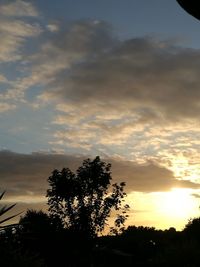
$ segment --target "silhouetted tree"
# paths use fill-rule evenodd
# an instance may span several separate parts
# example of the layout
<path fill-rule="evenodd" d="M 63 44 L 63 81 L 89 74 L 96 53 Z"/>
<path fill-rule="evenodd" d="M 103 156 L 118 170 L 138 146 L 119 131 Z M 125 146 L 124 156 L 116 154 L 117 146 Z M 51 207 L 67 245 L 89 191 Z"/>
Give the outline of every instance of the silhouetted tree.
<path fill-rule="evenodd" d="M 191 239 L 191 238 L 196 240 L 200 241 L 200 218 L 198 217 L 199 218 L 194 218 L 189 220 L 189 221 L 186 225 L 183 231 L 185 235 Z"/>
<path fill-rule="evenodd" d="M 21 231 L 24 233 L 37 234 L 46 233 L 50 232 L 51 227 L 52 229 L 51 222 L 51 221 L 48 215 L 49 214 L 47 214 L 41 210 L 37 211 L 37 210 L 28 209 L 25 215 L 21 217 L 19 223 L 20 227 L 20 231 Z"/>
<path fill-rule="evenodd" d="M 56 248 L 57 247 L 55 235 L 56 231 L 51 222 L 51 220 L 47 213 L 46 213 L 41 210 L 37 211 L 37 210 L 28 209 L 25 215 L 20 218 L 19 225 L 16 232 L 16 238 L 21 248 L 24 253 L 32 256 L 36 255 L 48 265 L 46 266 L 53 266 L 49 264 L 57 257 Z"/>
<path fill-rule="evenodd" d="M 75 174 L 68 168 L 61 169 L 63 171 L 54 170 L 48 180 L 50 187 L 51 187 L 47 192 L 50 216 L 55 220 L 60 221 L 63 227 L 70 229 L 76 232 L 82 233 L 91 238 L 95 237 L 97 233 L 103 231 L 109 217 L 113 209 L 119 212 L 115 221 L 115 226 L 119 228 L 125 221 L 127 217 L 126 212 L 128 205 L 123 205 L 123 199 L 126 194 L 124 190 L 125 183 L 115 184 L 117 183 L 111 185 L 111 164 L 107 164 L 100 159 L 100 157 L 97 157 L 93 160 L 88 159 L 83 161 L 82 165 L 77 170 Z"/>
<path fill-rule="evenodd" d="M 11 224 L 4 226 L 1 227 L 0 236 L 0 258 L 1 266 L 9 267 L 13 266 L 20 267 L 30 266 L 31 267 L 40 267 L 45 266 L 42 258 L 38 257 L 38 253 L 35 253 L 32 248 L 28 249 L 31 247 L 27 246 L 28 242 L 24 243 L 24 234 L 21 234 L 24 230 L 23 226 L 18 223 L 19 224 Z M 7 211 L 11 209 L 15 206 L 15 205 L 16 204 L 8 206 L 4 206 L 0 209 L 2 212 L 7 210 Z M 13 216 L 7 217 L 5 218 L 5 222 L 10 219 L 16 216 L 14 214 Z M 37 249 L 41 243 L 37 243 Z M 34 226 L 29 224 L 29 228 Z M 34 235 L 30 236 L 35 239 Z M 27 240 L 27 235 L 26 237 L 26 242 Z M 25 248 L 27 249 L 22 249 Z"/>

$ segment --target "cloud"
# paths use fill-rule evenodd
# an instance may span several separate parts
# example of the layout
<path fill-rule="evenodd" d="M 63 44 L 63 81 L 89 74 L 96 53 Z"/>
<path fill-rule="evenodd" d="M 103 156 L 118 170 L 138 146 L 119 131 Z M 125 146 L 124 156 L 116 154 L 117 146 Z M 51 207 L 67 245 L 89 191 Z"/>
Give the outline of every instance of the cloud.
<path fill-rule="evenodd" d="M 199 86 L 200 82 L 198 73 L 200 53 L 199 49 L 190 49 L 184 48 L 168 40 L 160 40 L 148 37 L 134 38 L 120 41 L 113 34 L 111 26 L 101 21 L 84 20 L 72 23 L 49 35 L 47 41 L 41 44 L 40 50 L 29 58 L 31 74 L 17 82 L 17 92 L 24 92 L 34 86 L 40 86 L 41 90 L 35 98 L 33 105 L 39 107 L 45 104 L 54 104 L 57 111 L 53 122 L 61 127 L 54 136 L 63 136 L 62 142 L 65 143 L 66 137 L 73 133 L 77 144 L 79 128 L 86 134 L 92 136 L 87 141 L 110 146 L 114 144 L 121 145 L 128 143 L 133 136 L 143 132 L 147 133 L 156 126 L 159 132 L 163 127 L 172 127 L 180 121 L 184 126 L 189 123 L 190 127 L 198 119 L 200 108 L 199 102 L 200 96 Z M 95 131 L 100 138 L 94 141 Z M 175 133 L 175 128 L 171 131 Z"/>
<path fill-rule="evenodd" d="M 200 194 L 193 193 L 195 194 L 191 194 L 192 196 L 199 199 L 200 198 Z"/>
<path fill-rule="evenodd" d="M 107 24 L 103 22 L 96 23 L 93 21 L 87 20 L 89 21 L 84 21 L 73 23 L 66 28 L 68 29 L 58 31 L 51 35 L 51 39 L 41 44 L 40 51 L 29 58 L 33 66 L 29 69 L 31 74 L 21 81 L 22 86 L 26 87 L 27 90 L 30 87 L 29 82 L 30 80 L 31 85 L 41 84 L 44 86 L 52 86 L 55 80 L 59 77 L 60 73 L 66 73 L 71 71 L 72 66 L 79 64 L 84 60 L 90 57 L 92 53 L 94 57 L 97 53 L 102 52 L 112 46 L 113 39 L 109 32 Z M 49 101 L 48 92 L 45 87 L 45 92 L 48 93 L 40 97 L 41 99 Z"/>
<path fill-rule="evenodd" d="M 56 98 L 66 103 L 70 100 L 74 103 L 85 104 L 89 104 L 95 101 L 101 111 L 101 106 L 116 109 L 122 104 L 125 108 L 124 112 L 131 110 L 133 113 L 144 116 L 150 112 L 157 118 L 175 119 L 189 117 L 197 117 L 199 112 L 199 97 L 200 97 L 198 72 L 200 53 L 199 51 L 189 51 L 182 49 L 175 49 L 155 41 L 142 38 L 140 39 L 134 39 L 126 41 L 120 44 L 118 48 L 89 60 L 82 64 L 74 66 L 68 76 L 60 75 L 54 81 L 54 89 L 47 93 L 49 97 Z"/>
<path fill-rule="evenodd" d="M 9 4 L 5 2 L 0 4 L 0 16 L 1 14 L 0 22 L 0 37 L 1 41 L 0 46 L 0 63 L 19 60 L 23 56 L 20 50 L 23 46 L 25 44 L 26 38 L 38 36 L 42 31 L 41 27 L 37 24 L 31 23 L 24 20 L 23 16 L 30 17 L 37 17 L 38 15 L 35 7 L 30 3 L 18 0 L 20 1 L 16 1 L 9 3 Z"/>
<path fill-rule="evenodd" d="M 69 24 L 58 32 L 54 32 L 45 43 L 41 44 L 41 51 L 29 59 L 33 62 L 32 70 L 29 77 L 22 79 L 21 83 L 26 89 L 39 83 L 46 86 L 40 99 L 66 105 L 72 103 L 74 107 L 94 104 L 91 109 L 96 105 L 98 110 L 96 116 L 100 113 L 101 118 L 114 111 L 119 110 L 118 114 L 130 114 L 140 117 L 144 120 L 179 119 L 197 117 L 199 112 L 199 91 L 198 87 L 199 81 L 198 71 L 200 54 L 199 50 L 182 48 L 168 41 L 161 41 L 147 37 L 137 38 L 121 41 L 114 37 L 110 27 L 106 22 L 87 20 Z M 28 25 L 21 21 L 15 20 L 11 22 L 2 21 L 0 29 L 12 33 L 10 38 L 3 36 L 4 41 L 1 58 L 2 61 L 20 59 L 19 53 L 15 54 L 23 43 L 22 36 L 35 36 L 42 30 L 34 25 Z M 2 7 L 5 14 L 12 14 L 16 12 L 5 12 L 9 9 L 14 10 L 18 5 L 32 6 L 26 2 L 19 1 Z M 54 31 L 56 24 L 50 24 L 46 27 Z M 26 12 L 27 16 L 37 15 L 37 12 Z M 13 28 L 16 33 L 15 38 Z M 31 82 L 27 83 L 28 78 Z"/>
<path fill-rule="evenodd" d="M 151 120 L 157 121 L 166 119 L 170 121 L 188 118 L 198 117 L 199 111 L 199 99 L 200 95 L 198 70 L 200 66 L 200 51 L 196 49 L 188 49 L 177 45 L 169 41 L 162 41 L 148 37 L 137 38 L 121 41 L 114 37 L 110 26 L 104 22 L 84 21 L 80 21 L 68 26 L 67 30 L 61 30 L 41 48 L 41 52 L 35 56 L 35 62 L 33 68 L 33 73 L 38 73 L 38 80 L 45 81 L 47 86 L 44 90 L 39 99 L 48 102 L 52 102 L 67 106 L 71 103 L 76 111 L 78 105 L 84 109 L 86 107 L 91 109 L 87 112 L 86 116 L 93 114 L 98 118 L 99 114 L 102 118 L 119 109 L 118 114 L 128 115 L 132 117 L 136 116 L 144 122 Z M 47 82 L 47 77 L 52 77 Z"/>
<path fill-rule="evenodd" d="M 49 32 L 40 40 L 39 50 L 31 55 L 27 56 L 24 65 L 24 76 L 14 81 L 1 97 L 4 101 L 22 101 L 31 107 L 41 107 L 45 105 L 56 110 L 52 119 L 52 139 L 48 144 L 58 149 L 70 149 L 75 152 L 79 152 L 85 149 L 86 153 L 97 151 L 102 151 L 111 156 L 118 154 L 125 158 L 130 158 L 138 163 L 142 163 L 151 159 L 174 171 L 175 177 L 200 177 L 195 170 L 200 165 L 189 162 L 183 169 L 182 159 L 191 158 L 192 153 L 199 157 L 197 146 L 200 130 L 198 122 L 200 92 L 199 88 L 200 80 L 198 72 L 200 65 L 200 50 L 184 48 L 172 42 L 148 37 L 120 40 L 112 33 L 112 27 L 105 22 L 89 20 L 80 20 L 59 28 L 59 31 Z M 32 36 L 35 37 L 41 30 L 37 24 L 27 25 L 27 21 L 14 18 L 10 21 L 6 21 L 4 16 L 1 32 L 6 35 L 1 44 L 0 57 L 5 62 L 19 59 L 22 55 L 21 50 L 26 39 Z M 12 31 L 12 25 L 16 25 L 16 33 Z M 31 92 L 26 99 L 26 93 L 29 89 Z M 37 88 L 33 97 L 32 88 Z M 185 150 L 190 151 L 187 156 Z"/>
<path fill-rule="evenodd" d="M 16 105 L 7 103 L 1 103 L 0 101 L 0 113 L 3 112 L 15 109 L 16 107 Z"/>
<path fill-rule="evenodd" d="M 127 189 L 128 191 L 151 192 L 168 191 L 174 188 L 185 188 L 198 189 L 200 186 L 200 184 L 192 182 L 188 180 L 182 180 L 174 178 L 173 172 L 166 168 L 161 166 L 154 162 L 148 162 L 144 164 L 140 164 L 129 161 L 111 161 L 113 168 L 113 175 L 118 181 L 123 180 L 123 176 L 127 184 Z"/>
<path fill-rule="evenodd" d="M 12 3 L 7 3 L 5 0 L 5 3 L 1 5 L 0 12 L 1 15 L 8 16 L 22 17 L 21 16 L 35 17 L 39 15 L 37 10 L 30 2 L 26 1 L 17 0 L 15 1 L 10 2 Z"/>
<path fill-rule="evenodd" d="M 59 31 L 59 27 L 58 23 L 51 23 L 53 24 L 49 24 L 48 23 L 47 28 L 50 32 L 55 32 Z"/>
<path fill-rule="evenodd" d="M 7 195 L 16 196 L 26 196 L 34 198 L 34 197 L 41 196 L 41 197 L 45 195 L 48 184 L 47 183 L 47 179 L 50 175 L 52 170 L 56 168 L 60 169 L 67 164 L 73 167 L 77 162 L 81 162 L 79 158 L 71 158 L 66 156 L 54 154 L 50 154 L 35 153 L 27 155 L 25 154 L 20 154 L 8 151 L 0 151 L 0 166 L 1 188 L 2 188 L 8 191 Z"/>
<path fill-rule="evenodd" d="M 34 25 L 29 24 L 24 22 L 20 20 L 15 20 L 11 21 L 7 20 L 2 20 L 0 26 L 0 32 L 3 33 L 14 36 L 23 37 L 37 36 L 38 35 L 41 33 L 41 30 L 40 26 L 36 24 Z"/>
<path fill-rule="evenodd" d="M 0 48 L 0 63 L 5 62 L 20 60 L 21 56 L 18 52 L 18 50 L 22 43 L 22 39 L 19 37 L 15 37 L 1 33 L 0 34 L 1 39 Z"/>
<path fill-rule="evenodd" d="M 32 87 L 38 86 L 42 89 L 52 85 L 54 80 L 62 71 L 66 72 L 70 70 L 73 65 L 79 63 L 85 58 L 90 57 L 92 52 L 94 57 L 97 52 L 109 49 L 113 41 L 105 22 L 89 21 L 91 20 L 73 23 L 67 26 L 66 30 L 55 31 L 51 36 L 52 40 L 48 40 L 41 43 L 39 52 L 31 55 L 24 55 L 22 50 L 28 37 L 37 37 L 42 32 L 42 28 L 37 24 L 33 24 L 25 23 L 22 19 L 18 20 L 10 17 L 8 18 L 3 18 L 1 23 L 0 32 L 4 36 L 3 41 L 0 46 L 2 53 L 0 51 L 0 63 L 8 62 L 11 61 L 24 60 L 24 66 L 19 66 L 21 73 L 25 73 L 28 75 L 23 75 L 11 84 L 10 84 L 12 88 L 9 88 L 1 95 L 2 99 L 8 100 L 8 99 L 27 103 L 27 99 L 25 99 L 26 92 Z M 38 107 L 44 102 L 48 103 L 52 101 L 45 96 L 39 96 L 37 102 L 32 103 L 31 106 Z M 53 24 L 51 26 L 57 26 Z M 101 40 L 107 40 L 105 42 Z"/>
<path fill-rule="evenodd" d="M 0 83 L 8 83 L 8 81 L 6 77 L 2 74 L 0 74 Z"/>
<path fill-rule="evenodd" d="M 0 20 L 0 36 L 1 40 L 0 47 L 0 63 L 18 60 L 22 58 L 22 54 L 21 54 L 20 50 L 25 42 L 27 37 L 31 37 L 38 36 L 41 32 L 41 28 L 37 25 L 33 25 L 19 21 L 12 21 Z"/>
<path fill-rule="evenodd" d="M 120 41 L 113 35 L 111 26 L 102 21 L 82 20 L 68 25 L 63 29 L 51 35 L 47 41 L 41 45 L 41 50 L 30 58 L 32 65 L 29 76 L 21 80 L 21 86 L 27 89 L 34 85 L 40 84 L 44 87 L 43 91 L 38 98 L 39 101 L 52 102 L 57 105 L 68 106 L 70 103 L 74 108 L 73 113 L 78 116 L 77 109 L 77 105 L 86 112 L 85 116 L 91 116 L 92 114 L 97 118 L 105 118 L 117 110 L 116 115 L 123 117 L 127 115 L 147 123 L 152 120 L 157 122 L 163 120 L 172 121 L 181 120 L 187 118 L 197 118 L 199 113 L 199 103 L 200 91 L 198 86 L 200 81 L 198 75 L 200 51 L 196 49 L 187 49 L 177 45 L 169 41 L 162 41 L 148 37 L 136 38 Z"/>
<path fill-rule="evenodd" d="M 6 3 L 6 1 L 2 1 L 0 5 L 0 40 L 1 38 L 0 47 L 0 68 L 1 66 L 0 81 L 2 90 L 0 96 L 2 103 L 0 103 L 0 112 L 4 112 L 15 109 L 18 105 L 18 101 L 25 102 L 24 97 L 24 92 L 22 87 L 21 82 L 19 87 L 19 81 L 21 81 L 22 69 L 20 65 L 26 56 L 25 49 L 26 42 L 28 38 L 32 38 L 36 37 L 42 33 L 42 27 L 37 23 L 32 22 L 28 21 L 26 17 L 34 17 L 38 16 L 38 14 L 35 7 L 30 3 L 22 1 L 10 1 L 10 3 Z M 6 78 L 6 74 L 12 72 L 13 74 L 11 78 Z M 7 64 L 13 62 L 13 66 Z"/>
<path fill-rule="evenodd" d="M 1 190 L 7 190 L 7 201 L 34 202 L 35 200 L 39 201 L 43 201 L 48 187 L 47 179 L 55 168 L 60 170 L 64 167 L 68 167 L 75 171 L 80 166 L 83 160 L 87 158 L 86 156 L 78 156 L 59 154 L 36 153 L 28 154 L 21 154 L 8 151 L 0 151 L 0 176 Z M 111 159 L 106 159 L 106 162 L 111 162 L 112 166 L 112 174 L 114 181 L 120 182 L 125 181 L 127 185 L 125 191 L 130 192 L 135 191 L 149 193 L 147 192 L 169 191 L 171 188 L 176 187 L 191 188 L 196 189 L 200 187 L 200 184 L 195 183 L 188 181 L 175 179 L 172 172 L 169 170 L 152 162 L 145 164 L 139 164 L 132 162 L 123 160 Z"/>

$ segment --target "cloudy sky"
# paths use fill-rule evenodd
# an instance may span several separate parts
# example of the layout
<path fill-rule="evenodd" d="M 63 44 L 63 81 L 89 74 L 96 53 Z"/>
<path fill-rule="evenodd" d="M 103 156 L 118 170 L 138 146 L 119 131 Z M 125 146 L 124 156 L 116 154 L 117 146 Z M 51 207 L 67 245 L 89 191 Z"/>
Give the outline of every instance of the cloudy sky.
<path fill-rule="evenodd" d="M 46 199 L 47 179 L 54 168 L 71 167 L 74 171 L 85 158 L 99 155 L 102 159 L 112 163 L 113 180 L 126 182 L 127 200 L 131 206 L 129 224 L 152 226 L 163 229 L 171 226 L 182 229 L 190 217 L 199 216 L 200 192 L 200 74 L 200 22 L 186 13 L 174 0 L 83 0 L 34 1 L 10 0 L 0 0 L 0 7 L 0 188 L 7 191 L 5 202 L 18 202 L 18 210 L 29 207 L 40 208 L 45 207 Z"/>

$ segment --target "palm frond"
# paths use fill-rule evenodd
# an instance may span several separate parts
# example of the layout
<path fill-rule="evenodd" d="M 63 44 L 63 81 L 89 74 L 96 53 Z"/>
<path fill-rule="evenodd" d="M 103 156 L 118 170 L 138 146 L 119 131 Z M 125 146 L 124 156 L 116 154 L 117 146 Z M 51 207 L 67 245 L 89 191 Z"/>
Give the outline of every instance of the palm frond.
<path fill-rule="evenodd" d="M 0 201 L 2 199 L 5 193 L 5 191 L 1 193 L 3 194 L 0 195 Z"/>
<path fill-rule="evenodd" d="M 3 229 L 4 229 L 13 225 L 15 224 L 5 225 L 7 226 L 1 226 L 1 224 L 2 224 L 8 221 L 22 213 L 23 212 L 18 213 L 14 215 L 9 216 L 5 218 L 2 218 L 1 220 L 1 216 L 2 216 L 7 212 L 14 208 L 16 206 L 16 202 L 15 204 L 9 205 L 11 206 L 5 205 L 1 207 L 0 206 L 0 228 Z M 0 195 L 0 200 L 2 199 L 6 191 L 3 191 Z"/>
<path fill-rule="evenodd" d="M 20 213 L 10 216 L 0 221 L 0 225 L 1 224 L 17 216 L 21 214 L 22 212 L 21 211 Z"/>
<path fill-rule="evenodd" d="M 5 213 L 13 208 L 16 204 L 17 203 L 14 204 L 10 206 L 8 206 L 6 205 L 1 208 L 0 209 L 0 216 L 1 216 Z"/>

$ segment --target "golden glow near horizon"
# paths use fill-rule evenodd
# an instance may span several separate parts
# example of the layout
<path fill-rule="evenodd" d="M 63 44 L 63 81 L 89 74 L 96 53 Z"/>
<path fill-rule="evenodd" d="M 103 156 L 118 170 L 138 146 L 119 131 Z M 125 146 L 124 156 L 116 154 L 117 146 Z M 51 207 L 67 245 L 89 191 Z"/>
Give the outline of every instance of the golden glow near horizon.
<path fill-rule="evenodd" d="M 166 215 L 170 217 L 175 221 L 179 220 L 181 221 L 188 220 L 193 217 L 199 216 L 199 200 L 194 198 L 192 195 L 195 191 L 191 189 L 177 188 L 172 188 L 171 192 L 163 193 L 161 204 L 162 205 Z M 182 154 L 179 154 L 171 160 L 171 168 L 170 168 L 173 172 L 175 177 L 182 179 L 191 181 L 198 182 L 197 177 L 199 177 L 199 165 L 195 162 L 190 162 L 194 159 L 190 159 Z"/>
<path fill-rule="evenodd" d="M 200 216 L 200 198 L 192 196 L 194 194 L 199 195 L 199 190 L 192 189 L 186 188 L 173 188 L 167 192 L 158 192 L 147 194 L 147 197 L 141 196 L 139 197 L 144 199 L 143 205 L 140 203 L 139 207 L 145 209 L 146 206 L 150 213 L 142 213 L 135 214 L 135 217 L 139 219 L 138 226 L 142 220 L 142 219 L 146 222 L 147 226 L 151 225 L 157 228 L 165 229 L 170 227 L 174 227 L 178 230 L 182 230 L 189 219 Z M 166 152 L 164 162 L 162 162 L 162 165 L 172 171 L 175 178 L 182 180 L 186 180 L 194 182 L 199 183 L 200 171 L 200 162 L 198 162 L 197 157 L 189 155 L 180 152 L 174 155 Z M 133 201 L 137 206 L 137 200 Z"/>
<path fill-rule="evenodd" d="M 182 230 L 187 223 L 189 219 L 199 216 L 199 200 L 191 195 L 195 192 L 192 189 L 174 188 L 167 192 L 160 192 L 150 193 L 146 194 L 137 192 L 129 194 L 127 198 L 127 202 L 130 203 L 132 210 L 130 217 L 127 223 L 131 225 L 141 225 L 151 227 L 155 227 L 158 229 L 167 229 L 174 226 L 178 230 Z"/>
<path fill-rule="evenodd" d="M 191 195 L 191 190 L 184 189 L 180 188 L 173 188 L 170 192 L 164 193 L 162 194 L 160 204 L 159 202 L 160 208 L 167 216 L 169 216 L 175 218 L 184 219 L 196 209 L 194 201 L 194 199 Z"/>
<path fill-rule="evenodd" d="M 193 197 L 192 194 L 192 189 L 174 188 L 171 191 L 163 193 L 158 194 L 158 200 L 157 209 L 159 216 L 161 220 L 160 220 L 161 227 L 163 223 L 164 228 L 174 227 L 178 230 L 182 230 L 187 223 L 189 219 L 193 218 L 197 216 L 198 216 L 199 210 L 199 200 Z"/>

